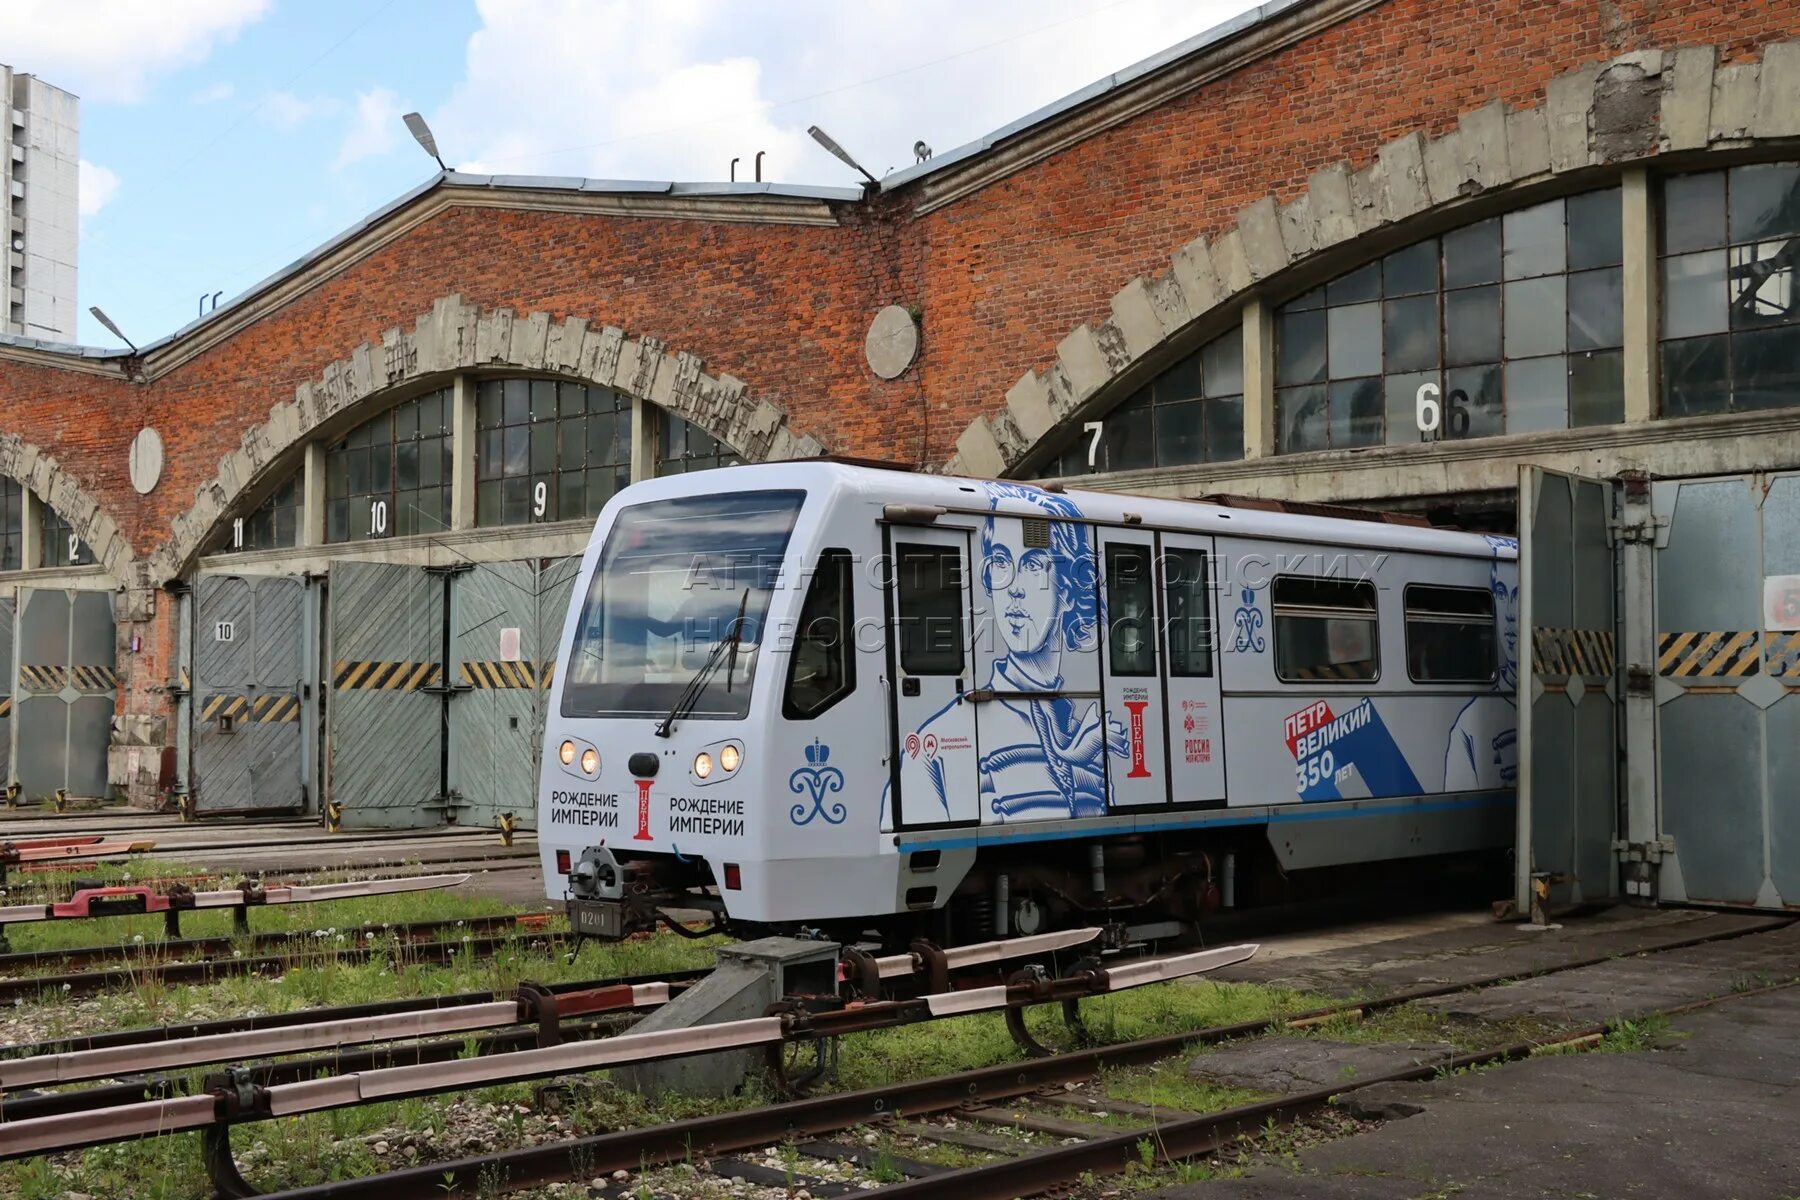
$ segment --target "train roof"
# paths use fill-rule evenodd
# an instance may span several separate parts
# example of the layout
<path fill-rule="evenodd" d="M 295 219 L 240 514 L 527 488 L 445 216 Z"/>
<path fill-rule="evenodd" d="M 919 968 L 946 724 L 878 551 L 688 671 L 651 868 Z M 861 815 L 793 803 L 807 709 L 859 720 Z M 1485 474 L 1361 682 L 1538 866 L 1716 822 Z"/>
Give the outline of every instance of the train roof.
<path fill-rule="evenodd" d="M 1049 488 L 1026 481 L 977 479 L 826 460 L 806 460 L 723 468 L 657 480 L 653 486 L 672 495 L 776 486 L 831 489 L 842 499 L 856 498 L 876 506 L 903 505 L 938 506 L 950 512 L 1000 512 L 1039 517 L 1063 500 L 1085 519 L 1106 523 L 1172 527 L 1250 538 L 1316 541 L 1349 547 L 1516 560 L 1516 541 L 1508 537 L 1321 514 L 1273 511 L 1200 500 L 1176 499 L 1072 488 Z M 1033 495 L 1054 498 L 1046 505 Z"/>

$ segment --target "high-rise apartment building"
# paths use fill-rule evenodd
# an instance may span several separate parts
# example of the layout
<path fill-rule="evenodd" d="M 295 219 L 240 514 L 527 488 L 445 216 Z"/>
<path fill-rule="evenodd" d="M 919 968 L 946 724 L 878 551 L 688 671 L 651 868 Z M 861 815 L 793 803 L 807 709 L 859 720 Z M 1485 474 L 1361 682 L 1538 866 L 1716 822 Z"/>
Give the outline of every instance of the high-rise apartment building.
<path fill-rule="evenodd" d="M 0 66 L 0 195 L 4 196 L 6 250 L 0 281 L 0 331 L 49 341 L 74 342 L 76 330 L 78 183 L 78 98 L 35 77 Z"/>

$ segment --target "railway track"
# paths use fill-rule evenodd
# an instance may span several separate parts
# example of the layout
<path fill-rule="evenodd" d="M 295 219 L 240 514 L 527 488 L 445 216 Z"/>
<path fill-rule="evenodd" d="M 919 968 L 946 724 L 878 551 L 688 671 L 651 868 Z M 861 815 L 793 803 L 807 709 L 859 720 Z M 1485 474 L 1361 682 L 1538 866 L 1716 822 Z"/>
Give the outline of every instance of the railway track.
<path fill-rule="evenodd" d="M 501 933 L 433 941 L 374 941 L 288 953 L 209 958 L 187 961 L 130 964 L 90 971 L 22 976 L 0 980 L 0 1003 L 32 999 L 48 993 L 64 997 L 90 995 L 116 987 L 140 985 L 152 981 L 162 984 L 193 984 L 249 975 L 281 975 L 293 968 L 326 961 L 351 964 L 366 962 L 379 955 L 396 954 L 409 964 L 442 965 L 459 953 L 487 954 L 517 943 L 517 937 Z M 564 944 L 564 934 L 545 932 L 540 939 L 550 947 Z M 442 927 L 444 922 L 420 923 Z"/>
<path fill-rule="evenodd" d="M 1160 1109 L 1143 1126 L 1122 1131 L 1040 1115 L 1022 1124 L 1082 1140 L 1023 1155 L 1004 1139 L 931 1125 L 920 1118 L 953 1113 L 979 1123 L 995 1106 L 1052 1094 L 1062 1103 L 1067 1087 L 1092 1081 L 1107 1070 L 1145 1066 L 1204 1046 L 1385 1010 L 1510 982 L 1562 974 L 1629 956 L 1653 955 L 1776 931 L 1790 922 L 1770 922 L 1447 984 L 1409 988 L 1308 1012 L 1072 1051 L 861 1091 L 804 1098 L 781 1104 L 537 1145 L 272 1193 L 272 1200 L 406 1200 L 494 1194 L 492 1180 L 504 1180 L 508 1190 L 624 1174 L 624 1183 L 593 1192 L 594 1196 L 638 1196 L 644 1174 L 659 1166 L 709 1160 L 716 1175 L 806 1191 L 817 1197 L 870 1193 L 871 1188 L 767 1165 L 768 1147 L 789 1147 L 794 1154 L 871 1165 L 870 1150 L 829 1140 L 864 1126 L 898 1128 L 910 1136 L 1008 1153 L 1007 1157 L 983 1166 L 954 1170 L 884 1154 L 883 1170 L 906 1178 L 874 1192 L 898 1200 L 914 1196 L 980 1200 L 1028 1196 L 1065 1188 L 1086 1174 L 1116 1174 L 1149 1154 L 1157 1162 L 1213 1155 L 1270 1122 L 1285 1124 L 1320 1113 L 1333 1097 L 1379 1083 L 1430 1078 L 1441 1072 L 1514 1061 L 1555 1046 L 1582 1050 L 1601 1041 L 1605 1025 L 1579 1025 L 1543 1042 L 1514 1042 L 1220 1112 L 1175 1117 Z M 1669 1016 L 1793 986 L 1797 979 L 1629 1014 Z M 215 1138 L 208 1149 L 215 1159 L 227 1149 Z M 1109 1103 L 1112 1112 L 1129 1115 L 1134 1106 Z M 1009 1113 L 995 1123 L 1019 1123 Z"/>
<path fill-rule="evenodd" d="M 0 954 L 0 1004 L 54 990 L 70 996 L 86 996 L 114 987 L 146 983 L 194 983 L 246 973 L 266 974 L 275 969 L 334 955 L 347 955 L 351 947 L 392 951 L 396 944 L 407 947 L 433 935 L 454 932 L 487 938 L 506 932 L 541 932 L 548 926 L 550 914 L 517 914 L 381 925 L 367 924 L 334 931 L 346 938 L 342 949 L 322 945 L 313 931 L 272 932 L 260 934 L 162 940 Z"/>

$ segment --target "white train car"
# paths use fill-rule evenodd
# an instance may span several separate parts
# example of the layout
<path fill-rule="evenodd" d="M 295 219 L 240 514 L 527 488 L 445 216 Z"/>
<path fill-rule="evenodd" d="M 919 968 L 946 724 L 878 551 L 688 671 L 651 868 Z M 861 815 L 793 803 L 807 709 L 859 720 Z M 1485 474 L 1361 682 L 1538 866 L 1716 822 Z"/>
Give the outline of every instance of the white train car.
<path fill-rule="evenodd" d="M 619 937 L 674 909 L 707 909 L 732 930 L 796 928 L 963 938 L 1025 934 L 1066 922 L 1102 922 L 1134 936 L 1164 936 L 1197 920 L 1232 889 L 1321 867 L 1509 847 L 1515 782 L 1516 544 L 1513 539 L 1392 524 L 811 462 L 730 468 L 634 484 L 607 504 L 586 554 L 557 657 L 540 788 L 538 833 L 549 897 L 566 900 L 581 931 Z"/>

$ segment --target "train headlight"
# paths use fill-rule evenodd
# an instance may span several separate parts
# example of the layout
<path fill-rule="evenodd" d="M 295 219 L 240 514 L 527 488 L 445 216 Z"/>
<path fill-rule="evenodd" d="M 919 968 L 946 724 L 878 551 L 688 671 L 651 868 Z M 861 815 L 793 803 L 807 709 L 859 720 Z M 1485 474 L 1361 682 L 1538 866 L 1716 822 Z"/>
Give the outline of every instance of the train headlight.
<path fill-rule="evenodd" d="M 728 774 L 735 772 L 741 761 L 741 752 L 737 746 L 732 744 L 726 744 L 719 752 L 719 766 Z"/>
<path fill-rule="evenodd" d="M 713 762 L 711 755 L 703 751 L 696 755 L 693 764 L 693 773 L 698 779 L 705 780 L 712 774 Z"/>
<path fill-rule="evenodd" d="M 566 766 L 574 764 L 577 754 L 577 748 L 571 740 L 566 740 L 560 744 L 559 755 L 562 764 Z"/>
<path fill-rule="evenodd" d="M 582 751 L 580 759 L 580 767 L 584 774 L 593 775 L 597 773 L 599 765 L 599 755 L 594 748 L 590 747 Z"/>

